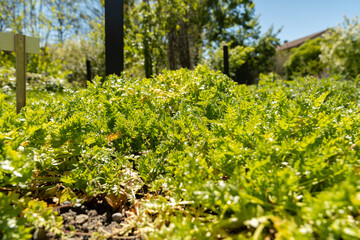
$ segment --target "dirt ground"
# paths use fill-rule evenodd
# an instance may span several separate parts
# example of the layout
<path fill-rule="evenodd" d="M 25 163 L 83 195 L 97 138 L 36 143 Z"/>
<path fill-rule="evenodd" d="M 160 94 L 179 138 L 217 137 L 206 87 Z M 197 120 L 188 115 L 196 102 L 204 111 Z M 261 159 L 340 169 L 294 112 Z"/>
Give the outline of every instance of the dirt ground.
<path fill-rule="evenodd" d="M 92 237 L 96 239 L 99 237 L 94 237 L 94 233 L 99 233 L 98 236 L 106 236 L 106 239 L 139 240 L 142 238 L 130 233 L 130 235 L 126 237 L 120 236 L 122 226 L 125 222 L 125 213 L 114 210 L 104 199 L 95 198 L 90 201 L 86 202 L 80 206 L 76 207 L 66 202 L 53 210 L 58 211 L 59 215 L 63 217 L 63 231 L 68 235 L 70 240 L 87 240 Z M 41 229 L 37 229 L 33 235 L 33 240 L 45 240 L 58 239 Z"/>

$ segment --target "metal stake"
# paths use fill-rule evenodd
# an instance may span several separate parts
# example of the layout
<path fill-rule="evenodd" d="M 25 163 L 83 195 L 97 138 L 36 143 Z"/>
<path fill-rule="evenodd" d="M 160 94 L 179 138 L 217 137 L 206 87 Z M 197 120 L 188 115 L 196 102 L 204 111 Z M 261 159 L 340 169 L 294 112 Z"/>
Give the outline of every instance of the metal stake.
<path fill-rule="evenodd" d="M 124 15 L 124 11 L 123 0 L 105 0 L 105 41 L 106 75 L 117 74 L 119 77 L 124 69 Z"/>

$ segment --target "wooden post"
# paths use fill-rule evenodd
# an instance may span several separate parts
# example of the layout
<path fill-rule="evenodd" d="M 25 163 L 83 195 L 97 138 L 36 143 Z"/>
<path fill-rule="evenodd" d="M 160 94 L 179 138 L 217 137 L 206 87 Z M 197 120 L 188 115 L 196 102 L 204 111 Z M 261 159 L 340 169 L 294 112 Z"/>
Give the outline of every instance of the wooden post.
<path fill-rule="evenodd" d="M 26 104 L 26 53 L 25 48 L 26 50 L 25 36 L 21 34 L 16 34 L 15 37 L 15 42 L 16 64 L 16 96 L 17 108 L 17 112 L 18 114 L 21 110 Z"/>
<path fill-rule="evenodd" d="M 90 59 L 89 61 L 87 58 L 86 63 L 87 76 L 87 80 L 91 82 L 92 78 L 91 65 Z"/>
<path fill-rule="evenodd" d="M 228 46 L 223 46 L 223 53 L 224 69 L 224 75 L 225 73 L 228 77 L 230 76 L 229 71 L 229 59 Z"/>
<path fill-rule="evenodd" d="M 40 51 L 40 39 L 38 38 L 28 37 L 21 34 L 7 33 L 0 32 L 0 50 L 9 51 L 15 51 L 16 55 L 16 89 L 17 113 L 19 113 L 26 103 L 26 54 L 29 53 L 38 54 Z"/>
<path fill-rule="evenodd" d="M 106 75 L 117 74 L 119 77 L 124 69 L 124 20 L 123 13 L 124 9 L 123 4 L 123 0 L 105 0 L 105 56 L 106 60 L 105 65 Z"/>

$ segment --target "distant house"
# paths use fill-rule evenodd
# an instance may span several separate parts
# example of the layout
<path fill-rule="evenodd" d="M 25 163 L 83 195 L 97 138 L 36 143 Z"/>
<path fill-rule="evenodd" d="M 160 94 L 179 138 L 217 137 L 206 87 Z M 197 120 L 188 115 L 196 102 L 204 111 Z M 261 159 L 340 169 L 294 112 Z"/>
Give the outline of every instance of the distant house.
<path fill-rule="evenodd" d="M 276 54 L 274 57 L 274 67 L 273 71 L 278 74 L 282 76 L 286 75 L 285 74 L 285 71 L 283 66 L 284 64 L 289 58 L 291 54 L 291 49 L 296 48 L 300 46 L 308 40 L 314 39 L 320 37 L 326 32 L 330 29 L 326 29 L 326 30 L 321 31 L 290 42 L 286 42 L 282 45 L 276 48 Z"/>
<path fill-rule="evenodd" d="M 315 33 L 304 37 L 290 42 L 286 42 L 282 45 L 276 48 L 277 51 L 289 50 L 293 48 L 299 47 L 301 45 L 307 40 L 314 39 L 320 37 L 326 32 L 329 30 L 327 29 L 320 32 Z"/>

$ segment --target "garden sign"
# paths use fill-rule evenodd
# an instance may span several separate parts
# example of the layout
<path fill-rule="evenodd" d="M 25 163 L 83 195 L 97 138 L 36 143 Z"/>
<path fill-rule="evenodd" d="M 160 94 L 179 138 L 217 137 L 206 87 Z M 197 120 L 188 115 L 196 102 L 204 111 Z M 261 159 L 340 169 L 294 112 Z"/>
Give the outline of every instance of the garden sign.
<path fill-rule="evenodd" d="M 0 32 L 0 50 L 9 51 L 14 51 L 16 54 L 16 93 L 17 111 L 18 114 L 23 106 L 24 107 L 26 103 L 26 53 L 30 53 L 37 54 L 40 52 L 40 39 L 32 37 L 25 36 L 21 34 L 8 33 Z"/>

